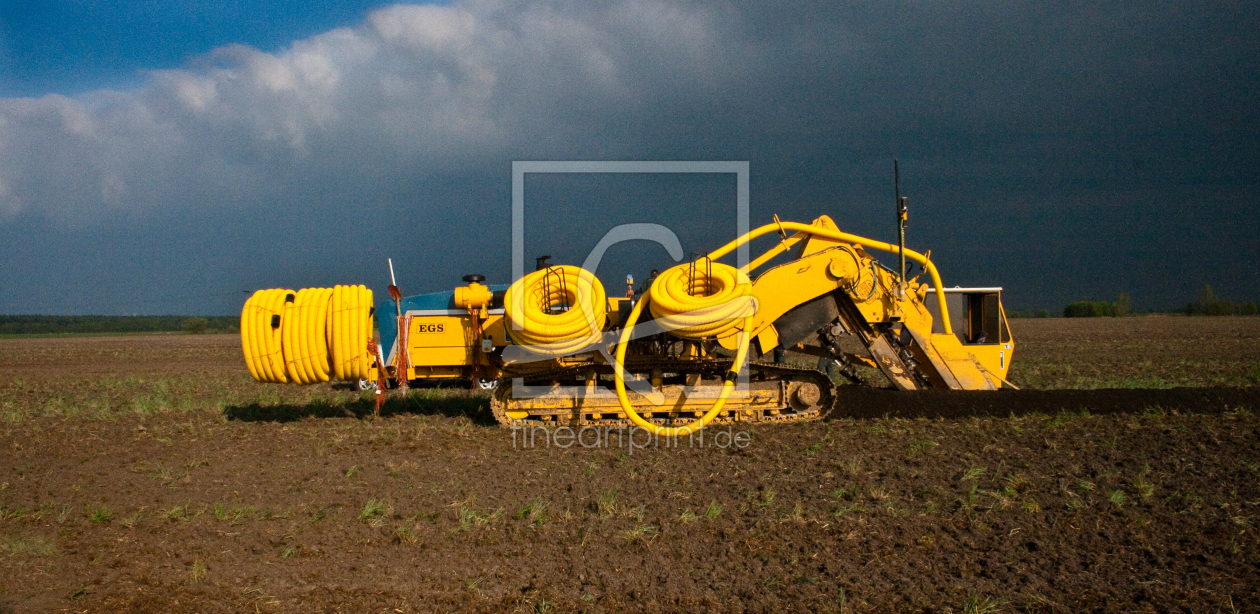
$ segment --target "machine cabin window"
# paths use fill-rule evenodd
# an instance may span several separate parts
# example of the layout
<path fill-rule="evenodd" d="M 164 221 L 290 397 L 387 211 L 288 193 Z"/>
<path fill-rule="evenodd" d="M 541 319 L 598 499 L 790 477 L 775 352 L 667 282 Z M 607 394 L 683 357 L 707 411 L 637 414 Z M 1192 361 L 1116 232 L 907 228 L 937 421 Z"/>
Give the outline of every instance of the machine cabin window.
<path fill-rule="evenodd" d="M 977 344 L 996 344 L 1000 343 L 1002 328 L 1000 304 L 998 293 L 987 293 L 983 294 L 967 294 L 967 322 L 966 343 Z"/>

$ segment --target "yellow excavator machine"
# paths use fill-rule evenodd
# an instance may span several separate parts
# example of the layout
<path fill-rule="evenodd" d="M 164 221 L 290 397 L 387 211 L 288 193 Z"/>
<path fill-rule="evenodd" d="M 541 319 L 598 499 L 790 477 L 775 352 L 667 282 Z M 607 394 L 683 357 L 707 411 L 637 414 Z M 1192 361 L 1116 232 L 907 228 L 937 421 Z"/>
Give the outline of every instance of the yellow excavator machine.
<path fill-rule="evenodd" d="M 357 378 L 390 386 L 429 380 L 469 379 L 473 386 L 495 387 L 490 408 L 504 426 L 637 426 L 663 436 L 685 435 L 715 423 L 812 421 L 827 413 L 839 391 L 831 376 L 861 384 L 860 367 L 876 368 L 898 389 L 996 390 L 1005 385 L 1014 343 L 1002 309 L 1000 288 L 945 288 L 928 254 L 842 232 L 827 215 L 807 224 L 779 221 L 770 222 L 704 256 L 663 271 L 638 301 L 608 297 L 594 273 L 575 266 L 544 266 L 507 286 L 485 286 L 481 276 L 468 276 L 456 290 L 403 298 L 379 304 L 380 342 L 369 336 L 362 320 L 372 299 L 361 290 L 260 291 L 242 314 L 243 344 L 252 373 L 262 381 L 307 382 Z M 742 245 L 764 235 L 778 235 L 778 244 L 740 268 L 719 262 Z M 911 279 L 877 262 L 871 251 L 887 252 L 919 264 L 920 274 Z M 785 356 L 807 355 L 821 368 L 783 361 Z M 791 259 L 760 270 L 783 253 Z M 298 318 L 288 333 L 285 317 Z"/>
<path fill-rule="evenodd" d="M 818 418 L 829 409 L 837 390 L 825 372 L 774 361 L 776 350 L 809 355 L 840 376 L 860 384 L 858 365 L 878 368 L 897 389 L 997 390 L 1004 384 L 1013 347 L 997 288 L 945 290 L 933 263 L 925 255 L 905 249 L 906 257 L 919 263 L 932 284 L 903 279 L 871 256 L 868 249 L 900 253 L 898 246 L 841 232 L 826 215 L 809 225 L 777 221 L 757 229 L 702 258 L 670 268 L 654 279 L 650 291 L 611 326 L 601 319 L 602 290 L 593 275 L 574 267 L 536 272 L 519 280 L 508 293 L 502 326 L 534 327 L 533 337 L 518 337 L 524 351 L 501 353 L 501 381 L 491 404 L 497 419 L 505 425 L 637 425 L 662 435 L 683 435 L 713 423 L 802 421 Z M 779 233 L 780 243 L 740 269 L 717 261 L 744 243 L 770 233 Z M 793 259 L 748 277 L 775 257 L 790 251 Z M 522 297 L 513 302 L 513 289 Z"/>

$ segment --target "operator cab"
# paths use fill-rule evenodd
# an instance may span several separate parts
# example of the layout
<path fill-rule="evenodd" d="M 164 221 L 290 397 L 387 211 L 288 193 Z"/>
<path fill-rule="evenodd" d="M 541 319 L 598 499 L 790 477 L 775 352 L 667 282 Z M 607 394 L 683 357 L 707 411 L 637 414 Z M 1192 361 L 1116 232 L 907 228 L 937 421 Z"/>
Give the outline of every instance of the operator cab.
<path fill-rule="evenodd" d="M 1013 341 L 1001 302 L 1002 287 L 970 288 L 944 288 L 952 330 L 961 343 L 988 369 L 996 371 L 1005 378 L 1013 348 Z M 933 333 L 940 334 L 944 332 L 939 313 L 938 304 L 934 297 L 934 289 L 929 289 L 924 303 L 933 317 Z"/>
<path fill-rule="evenodd" d="M 1000 296 L 1002 288 L 955 288 L 944 288 L 952 329 L 955 334 L 964 345 L 1010 343 L 1011 337 L 1001 303 Z M 924 302 L 934 319 L 933 333 L 943 333 L 937 301 L 933 300 L 934 289 L 930 289 Z"/>

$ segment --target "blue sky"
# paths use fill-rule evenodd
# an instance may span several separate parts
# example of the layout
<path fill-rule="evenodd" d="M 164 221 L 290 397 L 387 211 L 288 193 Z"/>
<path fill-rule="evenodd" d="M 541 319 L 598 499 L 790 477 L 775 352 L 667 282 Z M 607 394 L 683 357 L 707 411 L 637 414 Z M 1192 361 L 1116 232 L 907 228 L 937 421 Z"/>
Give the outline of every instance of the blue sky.
<path fill-rule="evenodd" d="M 218 47 L 236 43 L 275 53 L 295 41 L 332 29 L 359 23 L 368 11 L 384 3 L 357 0 L 263 1 L 124 1 L 7 0 L 0 5 L 0 96 L 41 96 L 48 93 L 72 95 L 103 88 L 131 88 L 143 84 L 145 70 L 175 68 Z"/>
<path fill-rule="evenodd" d="M 504 283 L 509 273 L 512 160 L 747 160 L 751 167 L 752 223 L 830 215 L 843 229 L 884 239 L 892 238 L 892 158 L 901 159 L 902 191 L 911 202 L 910 247 L 931 249 L 948 285 L 1004 285 L 1009 306 L 1059 308 L 1068 301 L 1131 295 L 1137 307 L 1166 308 L 1189 302 L 1204 283 L 1236 301 L 1260 300 L 1260 206 L 1260 10 L 1245 2 L 984 3 L 940 0 L 835 3 L 513 0 L 460 0 L 443 5 L 339 2 L 8 2 L 0 5 L 0 313 L 234 313 L 253 288 L 365 283 L 383 292 L 386 258 L 393 258 L 406 293 L 448 289 L 472 271 Z M 530 180 L 527 253 L 575 263 L 616 222 L 659 222 L 676 230 L 687 251 L 707 251 L 732 239 L 733 183 L 702 178 L 575 177 Z M 645 244 L 615 248 L 598 273 L 607 281 L 670 264 L 662 251 Z"/>

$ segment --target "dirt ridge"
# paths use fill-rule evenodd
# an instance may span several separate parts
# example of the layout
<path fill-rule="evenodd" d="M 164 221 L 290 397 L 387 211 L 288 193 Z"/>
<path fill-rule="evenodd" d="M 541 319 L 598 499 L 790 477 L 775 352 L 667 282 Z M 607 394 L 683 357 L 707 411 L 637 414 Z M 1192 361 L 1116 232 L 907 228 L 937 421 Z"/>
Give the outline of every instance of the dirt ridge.
<path fill-rule="evenodd" d="M 1241 409 L 1249 411 L 1260 411 L 1260 387 L 1229 388 L 1225 387 L 1149 389 L 1037 390 L 965 391 L 897 391 L 888 389 L 847 386 L 838 389 L 836 404 L 827 419 L 852 418 L 936 418 L 999 417 L 1041 414 L 1052 415 L 1062 412 L 1100 414 L 1139 414 L 1150 411 L 1173 411 L 1190 414 L 1201 413 L 1216 413 Z"/>

